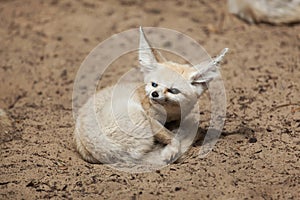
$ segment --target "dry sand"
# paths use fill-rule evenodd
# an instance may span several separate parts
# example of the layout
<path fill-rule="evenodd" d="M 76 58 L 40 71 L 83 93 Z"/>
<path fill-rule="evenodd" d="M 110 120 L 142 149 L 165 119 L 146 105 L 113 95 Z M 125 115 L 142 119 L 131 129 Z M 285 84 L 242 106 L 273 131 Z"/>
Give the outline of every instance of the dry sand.
<path fill-rule="evenodd" d="M 135 1 L 131 0 L 113 1 L 73 0 L 57 1 L 22 0 L 16 1 L 0 0 L 0 106 L 8 115 L 0 126 L 8 126 L 0 131 L 1 158 L 0 179 L 0 199 L 42 199 L 47 198 L 64 199 L 171 199 L 300 199 L 299 185 L 300 181 L 300 141 L 299 137 L 300 127 L 300 25 L 287 26 L 249 25 L 227 13 L 225 1 L 208 0 L 200 1 Z M 81 63 L 91 50 L 102 41 L 113 34 L 140 26 L 156 26 L 174 29 L 190 36 L 198 41 L 211 55 L 215 55 L 226 46 L 232 49 L 223 64 L 222 73 L 227 93 L 227 113 L 226 122 L 221 138 L 211 153 L 202 160 L 197 157 L 202 142 L 197 142 L 190 150 L 189 157 L 180 163 L 171 165 L 153 173 L 132 174 L 120 172 L 103 165 L 95 165 L 84 162 L 75 151 L 72 138 L 74 126 L 71 103 L 73 83 L 77 71 Z M 206 132 L 209 108 L 205 108 L 201 128 Z M 110 76 L 111 82 L 116 77 Z"/>

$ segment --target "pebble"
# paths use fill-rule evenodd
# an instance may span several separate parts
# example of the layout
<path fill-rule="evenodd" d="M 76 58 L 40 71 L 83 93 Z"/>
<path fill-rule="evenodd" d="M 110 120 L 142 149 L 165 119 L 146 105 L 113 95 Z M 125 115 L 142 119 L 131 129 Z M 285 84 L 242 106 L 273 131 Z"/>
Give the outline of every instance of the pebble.
<path fill-rule="evenodd" d="M 249 143 L 256 143 L 257 141 L 258 140 L 254 137 L 252 137 L 249 139 Z"/>

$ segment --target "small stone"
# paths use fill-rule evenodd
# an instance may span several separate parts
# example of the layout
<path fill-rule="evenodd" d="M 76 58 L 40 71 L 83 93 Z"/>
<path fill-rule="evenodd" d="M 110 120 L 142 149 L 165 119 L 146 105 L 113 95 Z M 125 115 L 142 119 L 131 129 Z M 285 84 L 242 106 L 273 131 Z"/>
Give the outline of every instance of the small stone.
<path fill-rule="evenodd" d="M 257 138 L 253 137 L 252 136 L 249 140 L 249 143 L 256 143 L 257 142 Z"/>
<path fill-rule="evenodd" d="M 60 76 L 63 78 L 65 78 L 67 75 L 67 70 L 65 69 L 61 72 Z"/>

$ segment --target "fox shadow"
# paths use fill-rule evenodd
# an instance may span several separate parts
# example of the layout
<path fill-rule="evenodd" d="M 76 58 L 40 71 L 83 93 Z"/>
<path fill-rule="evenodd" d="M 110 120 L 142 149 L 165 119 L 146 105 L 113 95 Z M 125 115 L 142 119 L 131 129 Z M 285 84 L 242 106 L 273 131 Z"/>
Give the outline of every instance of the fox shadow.
<path fill-rule="evenodd" d="M 236 129 L 232 131 L 228 131 L 211 128 L 207 128 L 199 127 L 195 136 L 193 140 L 193 146 L 196 147 L 202 146 L 203 143 L 206 137 L 206 142 L 209 142 L 213 140 L 223 139 L 231 135 L 240 135 L 244 137 L 247 139 L 255 138 L 255 130 L 243 124 L 240 124 Z M 166 128 L 174 133 L 176 133 L 180 124 L 181 123 L 177 121 L 173 121 L 173 122 L 166 123 L 165 126 Z"/>
<path fill-rule="evenodd" d="M 237 130 L 229 131 L 224 131 L 216 129 L 210 128 L 205 128 L 199 127 L 195 138 L 194 141 L 193 146 L 196 147 L 202 146 L 205 138 L 207 136 L 211 138 L 213 140 L 223 139 L 231 135 L 240 135 L 244 137 L 246 139 L 250 139 L 248 140 L 255 138 L 255 130 L 247 126 L 241 125 L 240 125 L 235 129 Z M 215 136 L 220 135 L 217 137 L 211 137 L 207 134 L 211 134 Z M 210 141 L 208 140 L 207 140 L 208 142 Z"/>
<path fill-rule="evenodd" d="M 189 148 L 174 162 L 174 164 L 178 164 L 186 162 L 186 159 L 191 158 L 195 158 L 195 156 L 199 156 L 199 154 L 196 155 L 192 149 L 192 147 L 200 148 L 210 143 L 210 144 L 214 144 L 219 140 L 225 139 L 227 137 L 231 135 L 240 135 L 246 139 L 248 139 L 249 143 L 253 143 L 257 141 L 254 135 L 255 131 L 251 128 L 243 125 L 239 125 L 236 130 L 232 131 L 221 131 L 216 129 L 199 127 L 196 135 L 193 142 Z M 203 155 L 204 155 L 210 151 L 210 150 L 206 153 L 204 149 Z M 213 146 L 210 147 L 213 148 Z"/>

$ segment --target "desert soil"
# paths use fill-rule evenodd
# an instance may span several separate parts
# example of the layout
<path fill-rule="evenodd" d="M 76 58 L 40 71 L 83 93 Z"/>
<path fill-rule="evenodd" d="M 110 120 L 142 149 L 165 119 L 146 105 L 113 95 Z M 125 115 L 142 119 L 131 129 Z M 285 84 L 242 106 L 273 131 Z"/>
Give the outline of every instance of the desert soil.
<path fill-rule="evenodd" d="M 300 138 L 300 26 L 296 24 L 288 26 L 272 26 L 267 24 L 249 25 L 228 13 L 225 1 L 210 0 L 192 1 L 144 1 L 122 0 L 118 1 L 68 0 L 61 1 L 53 0 L 46 1 L 38 0 L 0 0 L 0 106 L 1 110 L 0 137 L 1 157 L 0 166 L 0 199 L 132 199 L 296 199 L 300 199 Z M 225 47 L 230 48 L 230 52 L 226 58 L 221 71 L 226 90 L 227 104 L 226 122 L 221 136 L 212 152 L 202 159 L 197 156 L 202 142 L 197 142 L 191 149 L 186 159 L 179 163 L 173 164 L 155 172 L 134 174 L 118 171 L 107 166 L 90 164 L 82 160 L 75 150 L 73 140 L 74 121 L 72 115 L 72 92 L 74 79 L 81 63 L 91 50 L 101 42 L 112 35 L 141 25 L 174 29 L 192 37 L 204 47 L 210 55 L 215 55 Z M 203 124 L 199 125 L 205 132 L 209 119 L 209 108 L 203 108 Z M 108 81 L 115 81 L 113 74 Z M 203 100 L 208 99 L 209 95 L 204 95 Z M 131 66 L 131 62 L 122 65 Z"/>

